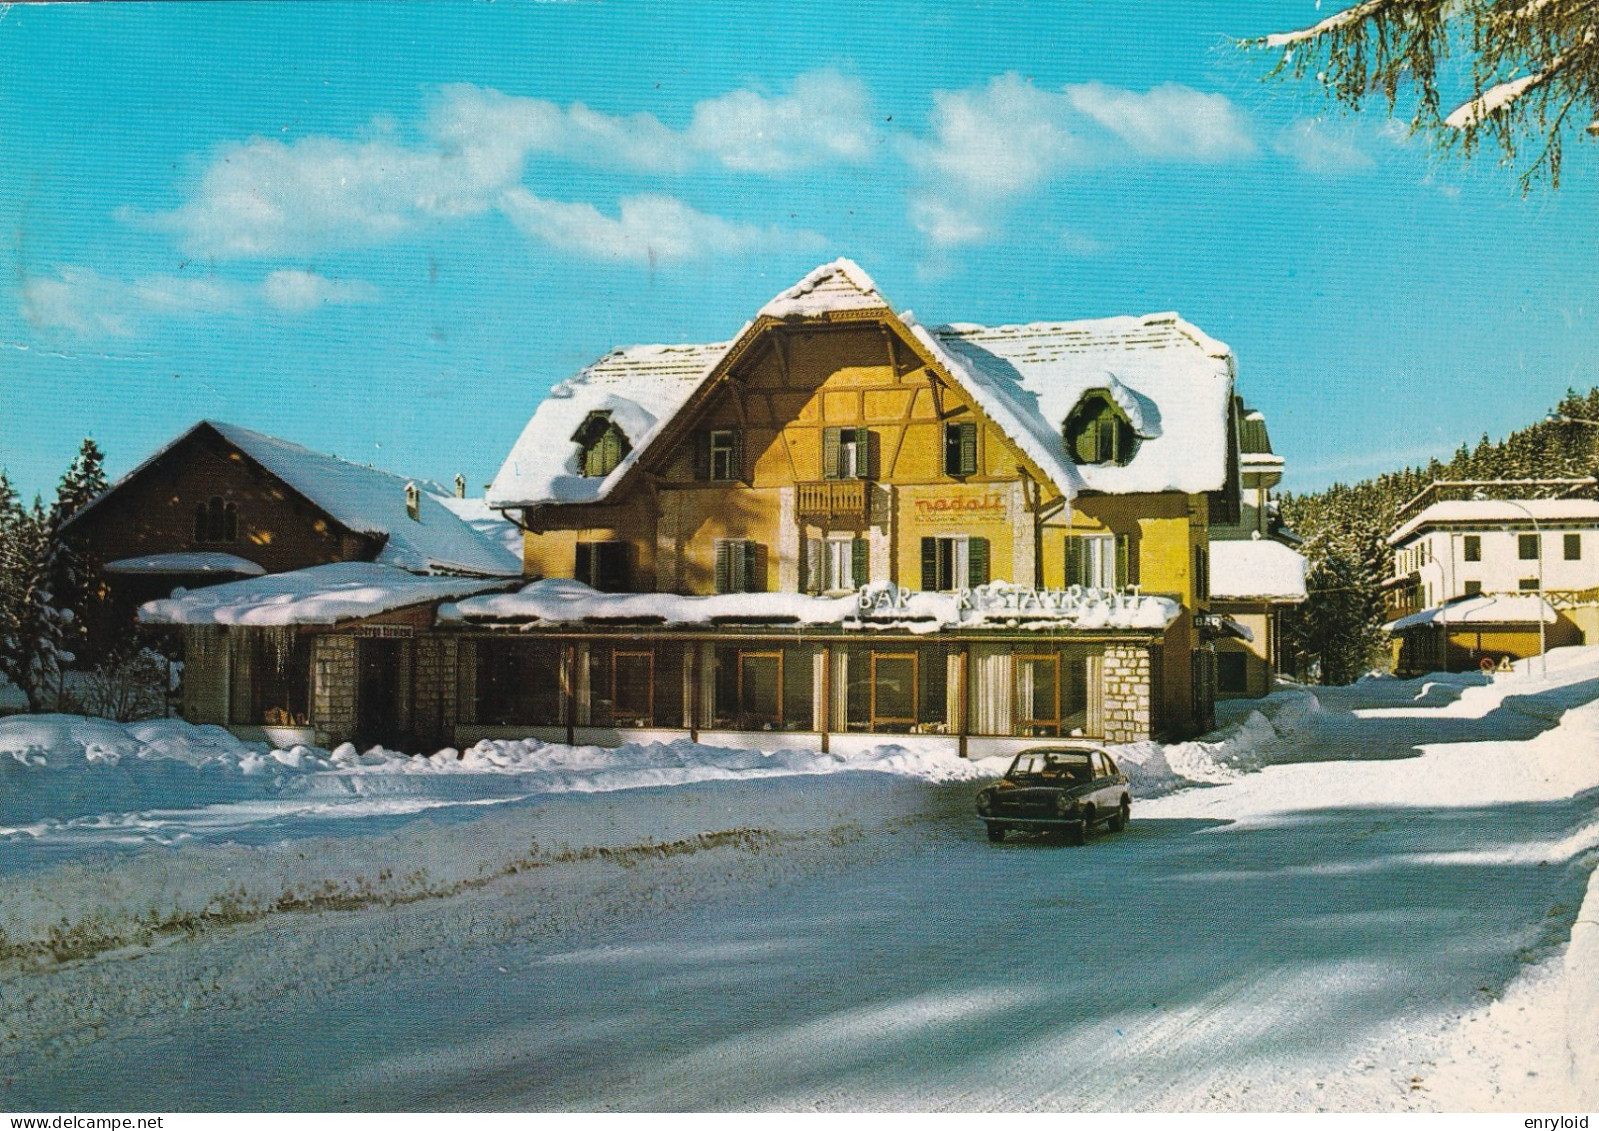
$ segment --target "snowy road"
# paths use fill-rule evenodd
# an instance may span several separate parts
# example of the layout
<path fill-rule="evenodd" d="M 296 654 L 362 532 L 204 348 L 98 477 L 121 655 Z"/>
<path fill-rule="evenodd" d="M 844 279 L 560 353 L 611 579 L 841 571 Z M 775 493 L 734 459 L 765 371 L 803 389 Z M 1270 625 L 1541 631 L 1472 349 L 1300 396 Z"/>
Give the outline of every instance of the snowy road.
<path fill-rule="evenodd" d="M 1243 751 L 1266 765 L 1139 804 L 1132 829 L 1077 849 L 1017 841 L 991 847 L 969 811 L 972 786 L 861 772 L 571 795 L 410 836 L 401 851 L 502 853 L 512 831 L 561 829 L 567 841 L 448 893 L 254 914 L 62 964 L 20 958 L 0 975 L 0 1108 L 311 1108 L 1381 1110 L 1529 1107 L 1573 1101 L 1560 962 L 1593 867 L 1599 711 L 1593 655 L 1542 684 L 1435 688 L 1397 684 L 1323 694 L 1322 709 Z"/>

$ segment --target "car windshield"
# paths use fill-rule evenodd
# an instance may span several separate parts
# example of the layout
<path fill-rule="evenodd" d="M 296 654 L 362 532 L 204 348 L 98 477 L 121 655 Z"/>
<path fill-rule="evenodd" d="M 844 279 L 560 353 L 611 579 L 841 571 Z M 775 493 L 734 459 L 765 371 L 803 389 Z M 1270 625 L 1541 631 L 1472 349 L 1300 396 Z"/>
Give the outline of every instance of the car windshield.
<path fill-rule="evenodd" d="M 1022 752 L 1014 761 L 1008 775 L 1012 777 L 1036 777 L 1046 780 L 1078 781 L 1087 780 L 1090 775 L 1090 757 L 1088 751 L 1054 750 Z"/>

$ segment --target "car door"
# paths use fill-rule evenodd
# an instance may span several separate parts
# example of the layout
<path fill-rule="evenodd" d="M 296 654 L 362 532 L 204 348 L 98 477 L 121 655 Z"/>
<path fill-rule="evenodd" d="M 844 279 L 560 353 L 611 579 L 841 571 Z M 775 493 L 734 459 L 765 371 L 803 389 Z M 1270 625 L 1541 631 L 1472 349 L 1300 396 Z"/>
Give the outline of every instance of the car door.
<path fill-rule="evenodd" d="M 1093 803 L 1097 814 L 1108 815 L 1119 805 L 1120 793 L 1119 785 L 1115 780 L 1111 765 L 1103 752 L 1095 750 L 1091 757 L 1093 769 Z"/>

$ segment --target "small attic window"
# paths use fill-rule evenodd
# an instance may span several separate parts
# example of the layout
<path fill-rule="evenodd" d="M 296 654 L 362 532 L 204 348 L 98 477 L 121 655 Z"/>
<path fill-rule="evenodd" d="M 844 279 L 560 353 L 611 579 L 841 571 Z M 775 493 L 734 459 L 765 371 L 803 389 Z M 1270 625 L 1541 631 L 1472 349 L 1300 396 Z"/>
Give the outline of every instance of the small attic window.
<path fill-rule="evenodd" d="M 612 420 L 609 412 L 599 411 L 590 413 L 571 439 L 581 447 L 579 463 L 580 473 L 586 477 L 603 477 L 609 475 L 631 451 L 631 445 L 619 426 Z"/>
<path fill-rule="evenodd" d="M 1125 465 L 1133 458 L 1138 442 L 1138 435 L 1125 414 L 1111 397 L 1107 389 L 1088 390 L 1063 424 L 1063 444 L 1075 464 L 1106 464 Z"/>

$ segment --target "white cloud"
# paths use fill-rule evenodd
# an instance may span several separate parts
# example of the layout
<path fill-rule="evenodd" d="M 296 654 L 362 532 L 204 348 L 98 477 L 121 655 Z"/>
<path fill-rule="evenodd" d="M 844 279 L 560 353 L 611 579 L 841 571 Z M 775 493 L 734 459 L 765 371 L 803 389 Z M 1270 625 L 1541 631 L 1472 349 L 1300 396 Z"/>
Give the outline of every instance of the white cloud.
<path fill-rule="evenodd" d="M 376 288 L 364 281 L 333 279 L 302 270 L 280 270 L 269 273 L 260 285 L 261 296 L 269 305 L 281 310 L 300 312 L 324 306 L 364 304 L 377 302 L 380 296 Z"/>
<path fill-rule="evenodd" d="M 692 258 L 715 253 L 740 253 L 763 247 L 815 240 L 804 233 L 795 235 L 735 222 L 699 212 L 673 196 L 645 195 L 622 198 L 616 219 L 602 213 L 590 203 L 547 200 L 519 187 L 508 190 L 499 203 L 506 216 L 526 235 L 561 249 L 592 258 L 636 261 L 647 264 Z"/>
<path fill-rule="evenodd" d="M 1256 151 L 1245 116 L 1225 97 L 1170 83 L 1142 93 L 1093 82 L 1064 87 L 1059 92 L 1040 89 L 1010 72 L 973 89 L 934 92 L 927 137 L 906 140 L 903 151 L 918 171 L 920 184 L 911 196 L 910 221 L 936 246 L 946 247 L 977 242 L 994 234 L 1006 206 L 1073 172 L 1138 159 L 1215 163 L 1252 157 Z"/>
<path fill-rule="evenodd" d="M 192 318 L 247 314 L 265 307 L 298 313 L 322 306 L 377 301 L 378 291 L 365 282 L 329 279 L 310 272 L 295 270 L 274 271 L 257 285 L 209 276 L 149 275 L 131 279 L 115 278 L 86 267 L 62 266 L 53 277 L 29 278 L 21 287 L 21 313 L 39 331 L 89 339 L 137 337 L 153 323 Z"/>
<path fill-rule="evenodd" d="M 422 214 L 468 215 L 484 211 L 498 182 L 485 183 L 478 153 L 462 151 L 450 155 L 412 150 L 390 141 L 348 142 L 326 137 L 313 137 L 290 143 L 259 139 L 225 145 L 217 152 L 190 198 L 179 208 L 156 221 L 177 233 L 184 251 L 197 256 L 232 258 L 306 254 L 329 248 L 361 246 L 385 242 L 411 229 Z"/>
<path fill-rule="evenodd" d="M 648 113 L 609 115 L 575 102 L 567 106 L 467 84 L 442 86 L 435 94 L 414 142 L 397 139 L 392 122 L 374 120 L 371 137 L 360 140 L 315 136 L 292 141 L 258 138 L 225 144 L 215 151 L 183 205 L 152 222 L 175 233 L 186 253 L 217 258 L 274 257 L 381 244 L 403 236 L 429 219 L 473 217 L 493 208 L 507 190 L 521 185 L 529 161 L 542 155 L 593 167 L 663 175 L 680 173 L 708 160 L 738 172 L 778 173 L 823 162 L 864 160 L 871 155 L 872 130 L 863 83 L 827 70 L 799 76 L 786 96 L 772 98 L 741 90 L 697 104 L 688 130 L 673 130 Z"/>
<path fill-rule="evenodd" d="M 1277 135 L 1273 147 L 1278 154 L 1291 158 L 1303 171 L 1326 175 L 1353 175 L 1371 172 L 1376 166 L 1374 159 L 1360 147 L 1347 132 L 1336 132 L 1318 119 L 1303 119 L 1288 126 Z"/>
<path fill-rule="evenodd" d="M 859 79 L 826 70 L 798 75 L 786 96 L 768 97 L 745 88 L 696 104 L 686 138 L 688 144 L 733 171 L 775 174 L 801 167 L 834 162 L 862 162 L 872 157 L 874 136 L 867 89 Z"/>
<path fill-rule="evenodd" d="M 1003 203 L 1037 189 L 1067 166 L 1086 160 L 1086 150 L 1072 129 L 1068 105 L 1061 96 L 1037 89 L 1016 74 L 1005 74 L 974 90 L 934 92 L 930 138 L 908 140 L 904 151 L 920 175 L 922 187 L 912 196 L 911 220 L 937 246 L 951 246 L 979 241 L 991 233 L 993 217 Z"/>
<path fill-rule="evenodd" d="M 1205 163 L 1218 163 L 1253 156 L 1257 150 L 1245 118 L 1225 95 L 1202 92 L 1180 84 L 1167 83 L 1143 93 L 1112 87 L 1097 81 L 1065 87 L 1065 96 L 1073 109 L 1125 143 L 1137 155 L 1159 159 Z"/>

